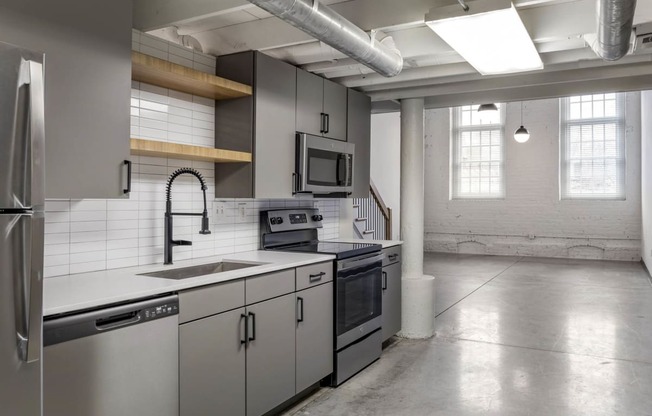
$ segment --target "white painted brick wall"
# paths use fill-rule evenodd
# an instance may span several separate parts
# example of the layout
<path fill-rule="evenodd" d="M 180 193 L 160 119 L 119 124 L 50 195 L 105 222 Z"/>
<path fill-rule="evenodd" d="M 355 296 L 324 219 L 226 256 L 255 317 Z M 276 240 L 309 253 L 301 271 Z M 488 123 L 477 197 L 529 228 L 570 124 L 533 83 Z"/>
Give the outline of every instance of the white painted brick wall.
<path fill-rule="evenodd" d="M 212 163 L 140 156 L 132 156 L 133 165 L 132 192 L 128 200 L 46 200 L 45 255 L 45 276 L 48 277 L 133 266 L 162 263 L 166 182 L 169 175 L 179 167 L 192 167 L 201 172 L 207 183 L 208 208 L 212 235 L 199 235 L 201 218 L 174 217 L 174 238 L 192 240 L 193 246 L 174 247 L 174 259 L 179 260 L 255 250 L 259 248 L 259 211 L 269 208 L 307 206 L 319 208 L 324 217 L 324 228 L 318 231 L 321 239 L 337 238 L 339 234 L 339 200 L 290 200 L 214 199 L 214 167 Z M 134 81 L 132 85 L 131 120 L 131 137 L 191 144 L 210 147 L 214 147 L 214 101 Z M 133 49 L 214 74 L 215 58 L 187 50 L 134 30 Z M 203 208 L 202 192 L 196 178 L 184 174 L 174 181 L 172 196 L 174 210 L 200 212 Z M 242 207 L 245 213 L 244 219 L 239 214 Z"/>
<path fill-rule="evenodd" d="M 520 103 L 507 104 L 506 129 L 506 197 L 502 200 L 449 200 L 450 169 L 450 122 L 449 109 L 427 110 L 425 116 L 425 247 L 427 251 L 466 252 L 494 254 L 639 260 L 641 232 L 641 176 L 640 93 L 628 93 L 626 106 L 627 188 L 626 201 L 559 200 L 559 99 L 551 99 L 525 102 L 524 123 L 531 133 L 530 142 L 519 144 L 513 140 L 512 133 L 520 124 Z"/>

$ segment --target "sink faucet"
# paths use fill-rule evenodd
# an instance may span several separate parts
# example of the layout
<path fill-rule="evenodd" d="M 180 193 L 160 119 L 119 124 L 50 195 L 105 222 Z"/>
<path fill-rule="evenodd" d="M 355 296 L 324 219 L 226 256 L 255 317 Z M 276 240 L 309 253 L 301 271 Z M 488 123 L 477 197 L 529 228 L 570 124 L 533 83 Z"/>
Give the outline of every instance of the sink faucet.
<path fill-rule="evenodd" d="M 188 245 L 192 245 L 192 241 L 182 240 L 173 240 L 173 216 L 202 216 L 202 224 L 199 233 L 205 235 L 210 234 L 206 198 L 206 193 L 207 187 L 201 174 L 196 170 L 189 168 L 180 168 L 173 172 L 168 179 L 166 189 L 166 201 L 164 243 L 164 264 L 173 264 L 172 248 L 175 246 Z M 171 188 L 175 179 L 182 174 L 190 174 L 196 177 L 200 182 L 203 195 L 204 208 L 202 213 L 194 213 L 172 212 L 171 195 Z"/>

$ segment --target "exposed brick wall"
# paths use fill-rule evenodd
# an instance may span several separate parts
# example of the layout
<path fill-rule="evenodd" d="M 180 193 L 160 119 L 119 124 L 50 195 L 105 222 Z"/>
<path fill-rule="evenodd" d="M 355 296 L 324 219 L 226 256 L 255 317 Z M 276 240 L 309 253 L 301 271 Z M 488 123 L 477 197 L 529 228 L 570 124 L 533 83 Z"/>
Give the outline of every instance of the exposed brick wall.
<path fill-rule="evenodd" d="M 430 251 L 465 252 L 512 255 L 641 260 L 641 117 L 639 93 L 628 93 L 626 105 L 627 123 L 626 133 L 627 159 L 627 193 L 625 201 L 592 200 L 559 200 L 559 99 L 551 99 L 526 102 L 523 110 L 524 123 L 531 133 L 530 141 L 522 145 L 513 140 L 512 133 L 520 124 L 520 103 L 507 104 L 506 130 L 506 197 L 501 200 L 450 200 L 450 109 L 427 110 L 425 116 L 425 250 Z"/>

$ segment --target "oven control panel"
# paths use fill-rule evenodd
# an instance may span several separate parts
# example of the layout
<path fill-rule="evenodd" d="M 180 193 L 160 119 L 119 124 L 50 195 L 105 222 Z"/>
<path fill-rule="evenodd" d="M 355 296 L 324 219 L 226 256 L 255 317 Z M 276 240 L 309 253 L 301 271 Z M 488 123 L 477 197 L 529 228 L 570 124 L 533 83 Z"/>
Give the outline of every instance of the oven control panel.
<path fill-rule="evenodd" d="M 277 210 L 261 211 L 261 222 L 268 231 L 273 233 L 275 232 L 290 231 L 322 228 L 323 217 L 316 208 L 297 208 L 295 209 L 281 209 Z"/>

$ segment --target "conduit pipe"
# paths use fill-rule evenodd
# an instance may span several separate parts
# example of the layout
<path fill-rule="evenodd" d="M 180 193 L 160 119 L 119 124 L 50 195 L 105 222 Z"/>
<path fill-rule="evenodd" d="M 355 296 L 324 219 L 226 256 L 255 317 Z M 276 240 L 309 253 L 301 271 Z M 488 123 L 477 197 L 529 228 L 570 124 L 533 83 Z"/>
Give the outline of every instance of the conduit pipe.
<path fill-rule="evenodd" d="M 374 33 L 370 36 L 361 29 L 328 7 L 320 4 L 318 0 L 247 0 L 251 3 L 265 10 L 361 63 L 386 77 L 392 77 L 397 75 L 402 71 L 403 61 L 401 54 L 396 48 L 391 37 L 387 37 L 381 41 L 376 40 Z"/>
<path fill-rule="evenodd" d="M 597 42 L 594 43 L 593 50 L 603 59 L 609 61 L 614 61 L 619 59 L 626 55 L 630 48 L 630 39 L 633 25 L 633 21 L 636 5 L 636 0 L 599 0 L 597 13 L 598 21 L 598 25 Z"/>

